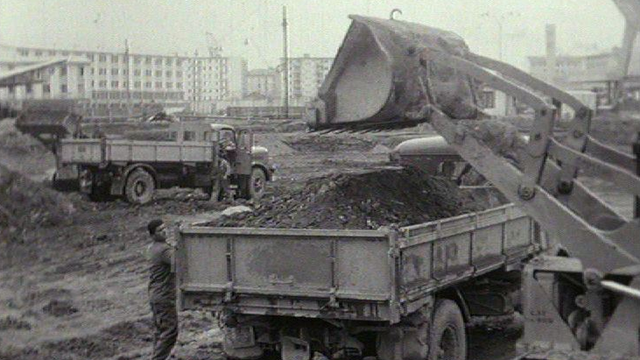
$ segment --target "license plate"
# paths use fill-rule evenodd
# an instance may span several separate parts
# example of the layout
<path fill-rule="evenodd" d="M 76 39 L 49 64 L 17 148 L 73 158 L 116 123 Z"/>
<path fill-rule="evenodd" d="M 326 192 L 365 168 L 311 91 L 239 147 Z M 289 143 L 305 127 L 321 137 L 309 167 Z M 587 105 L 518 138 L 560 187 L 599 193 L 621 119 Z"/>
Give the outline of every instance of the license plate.
<path fill-rule="evenodd" d="M 226 340 L 229 345 L 233 348 L 238 348 L 251 347 L 255 345 L 255 340 L 253 327 L 249 326 L 237 326 L 239 327 L 225 329 Z"/>

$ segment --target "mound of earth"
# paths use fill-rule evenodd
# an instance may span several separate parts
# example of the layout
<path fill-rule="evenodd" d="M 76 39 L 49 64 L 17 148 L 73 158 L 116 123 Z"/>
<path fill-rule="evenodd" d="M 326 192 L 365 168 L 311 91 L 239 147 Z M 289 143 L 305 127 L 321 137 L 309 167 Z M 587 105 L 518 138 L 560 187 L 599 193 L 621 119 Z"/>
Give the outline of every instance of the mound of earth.
<path fill-rule="evenodd" d="M 230 227 L 303 228 L 334 229 L 375 229 L 393 224 L 402 226 L 420 223 L 486 209 L 505 202 L 497 193 L 485 194 L 481 196 L 458 188 L 451 180 L 430 176 L 418 170 L 408 169 L 393 169 L 356 174 L 340 174 L 311 179 L 302 188 L 277 192 L 273 198 L 263 204 L 252 213 L 243 213 L 228 217 L 223 217 L 208 225 Z"/>
<path fill-rule="evenodd" d="M 331 136 L 314 135 L 305 134 L 303 135 L 297 135 L 284 142 L 290 147 L 298 151 L 305 152 L 327 152 L 350 151 L 371 151 L 377 144 L 373 141 L 354 136 L 339 136 L 335 135 Z"/>
<path fill-rule="evenodd" d="M 75 212 L 75 205 L 63 195 L 52 190 L 39 183 L 33 181 L 21 174 L 11 170 L 0 163 L 0 229 L 4 230 L 13 228 L 24 230 L 36 227 L 57 225 L 65 222 L 71 214 Z"/>
<path fill-rule="evenodd" d="M 55 167 L 55 157 L 43 144 L 32 136 L 21 133 L 15 126 L 15 119 L 0 120 L 0 163 L 12 170 L 19 172 L 35 179 L 41 179 L 47 174 L 47 170 Z"/>

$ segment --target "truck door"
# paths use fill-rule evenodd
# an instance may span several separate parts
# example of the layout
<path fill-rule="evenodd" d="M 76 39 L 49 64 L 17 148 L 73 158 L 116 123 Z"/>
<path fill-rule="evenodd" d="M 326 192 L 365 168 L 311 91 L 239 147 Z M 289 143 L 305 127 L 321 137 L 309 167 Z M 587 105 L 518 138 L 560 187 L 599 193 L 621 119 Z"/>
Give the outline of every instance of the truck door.
<path fill-rule="evenodd" d="M 239 130 L 237 138 L 237 154 L 235 166 L 234 170 L 236 174 L 241 175 L 250 175 L 252 170 L 252 158 L 253 136 L 252 132 L 248 130 Z"/>

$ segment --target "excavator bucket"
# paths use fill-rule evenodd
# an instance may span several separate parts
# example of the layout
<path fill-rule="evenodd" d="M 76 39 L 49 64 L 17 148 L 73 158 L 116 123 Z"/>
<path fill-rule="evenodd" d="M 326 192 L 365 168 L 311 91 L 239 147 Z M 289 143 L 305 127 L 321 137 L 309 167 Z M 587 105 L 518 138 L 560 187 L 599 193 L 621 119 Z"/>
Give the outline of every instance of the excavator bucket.
<path fill-rule="evenodd" d="M 463 57 L 470 51 L 463 39 L 454 33 L 408 22 L 351 15 L 352 23 L 338 52 L 332 67 L 319 91 L 318 98 L 307 110 L 307 122 L 313 130 L 331 130 L 344 129 L 358 131 L 378 130 L 411 126 L 426 120 L 422 112 L 426 105 L 434 106 L 452 118 L 477 118 L 481 113 L 477 107 L 477 87 L 470 77 L 440 64 L 421 58 L 420 52 L 428 48 Z"/>

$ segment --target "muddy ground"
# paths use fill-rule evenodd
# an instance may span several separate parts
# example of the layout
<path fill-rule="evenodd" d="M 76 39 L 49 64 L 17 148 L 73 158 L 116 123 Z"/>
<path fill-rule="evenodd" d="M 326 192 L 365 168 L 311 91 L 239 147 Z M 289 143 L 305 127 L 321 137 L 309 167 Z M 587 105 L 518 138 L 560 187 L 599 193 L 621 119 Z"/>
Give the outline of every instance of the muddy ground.
<path fill-rule="evenodd" d="M 0 243 L 0 359 L 32 360 L 141 359 L 149 355 L 151 344 L 151 325 L 146 293 L 147 277 L 144 250 L 148 242 L 145 226 L 150 219 L 161 217 L 170 221 L 188 218 L 213 219 L 229 204 L 215 204 L 208 202 L 200 192 L 173 189 L 161 192 L 153 202 L 144 206 L 132 206 L 124 202 L 92 203 L 79 194 L 63 194 L 65 201 L 72 205 L 75 211 L 62 223 L 42 223 L 3 233 Z M 388 149 L 405 139 L 418 136 L 417 130 L 369 135 L 330 135 L 324 136 L 305 134 L 296 123 L 279 123 L 275 126 L 260 125 L 255 127 L 257 143 L 270 149 L 273 161 L 277 166 L 277 180 L 269 189 L 266 199 L 277 197 L 284 191 L 300 189 L 312 179 L 333 174 L 355 174 L 387 168 Z M 37 184 L 49 176 L 54 165 L 54 158 L 32 140 L 17 141 L 2 135 L 12 131 L 7 122 L 0 121 L 0 162 L 10 170 L 25 175 Z M 220 334 L 210 314 L 194 312 L 180 313 L 181 331 L 174 355 L 175 359 L 216 359 L 221 357 L 219 348 Z M 516 323 L 505 327 L 476 327 L 471 329 L 470 358 L 475 360 L 512 358 L 515 353 L 515 342 L 521 329 Z M 597 183 L 616 205 L 626 209 L 631 205 L 630 200 L 620 197 L 610 187 Z M 27 221 L 32 212 L 26 212 Z"/>

